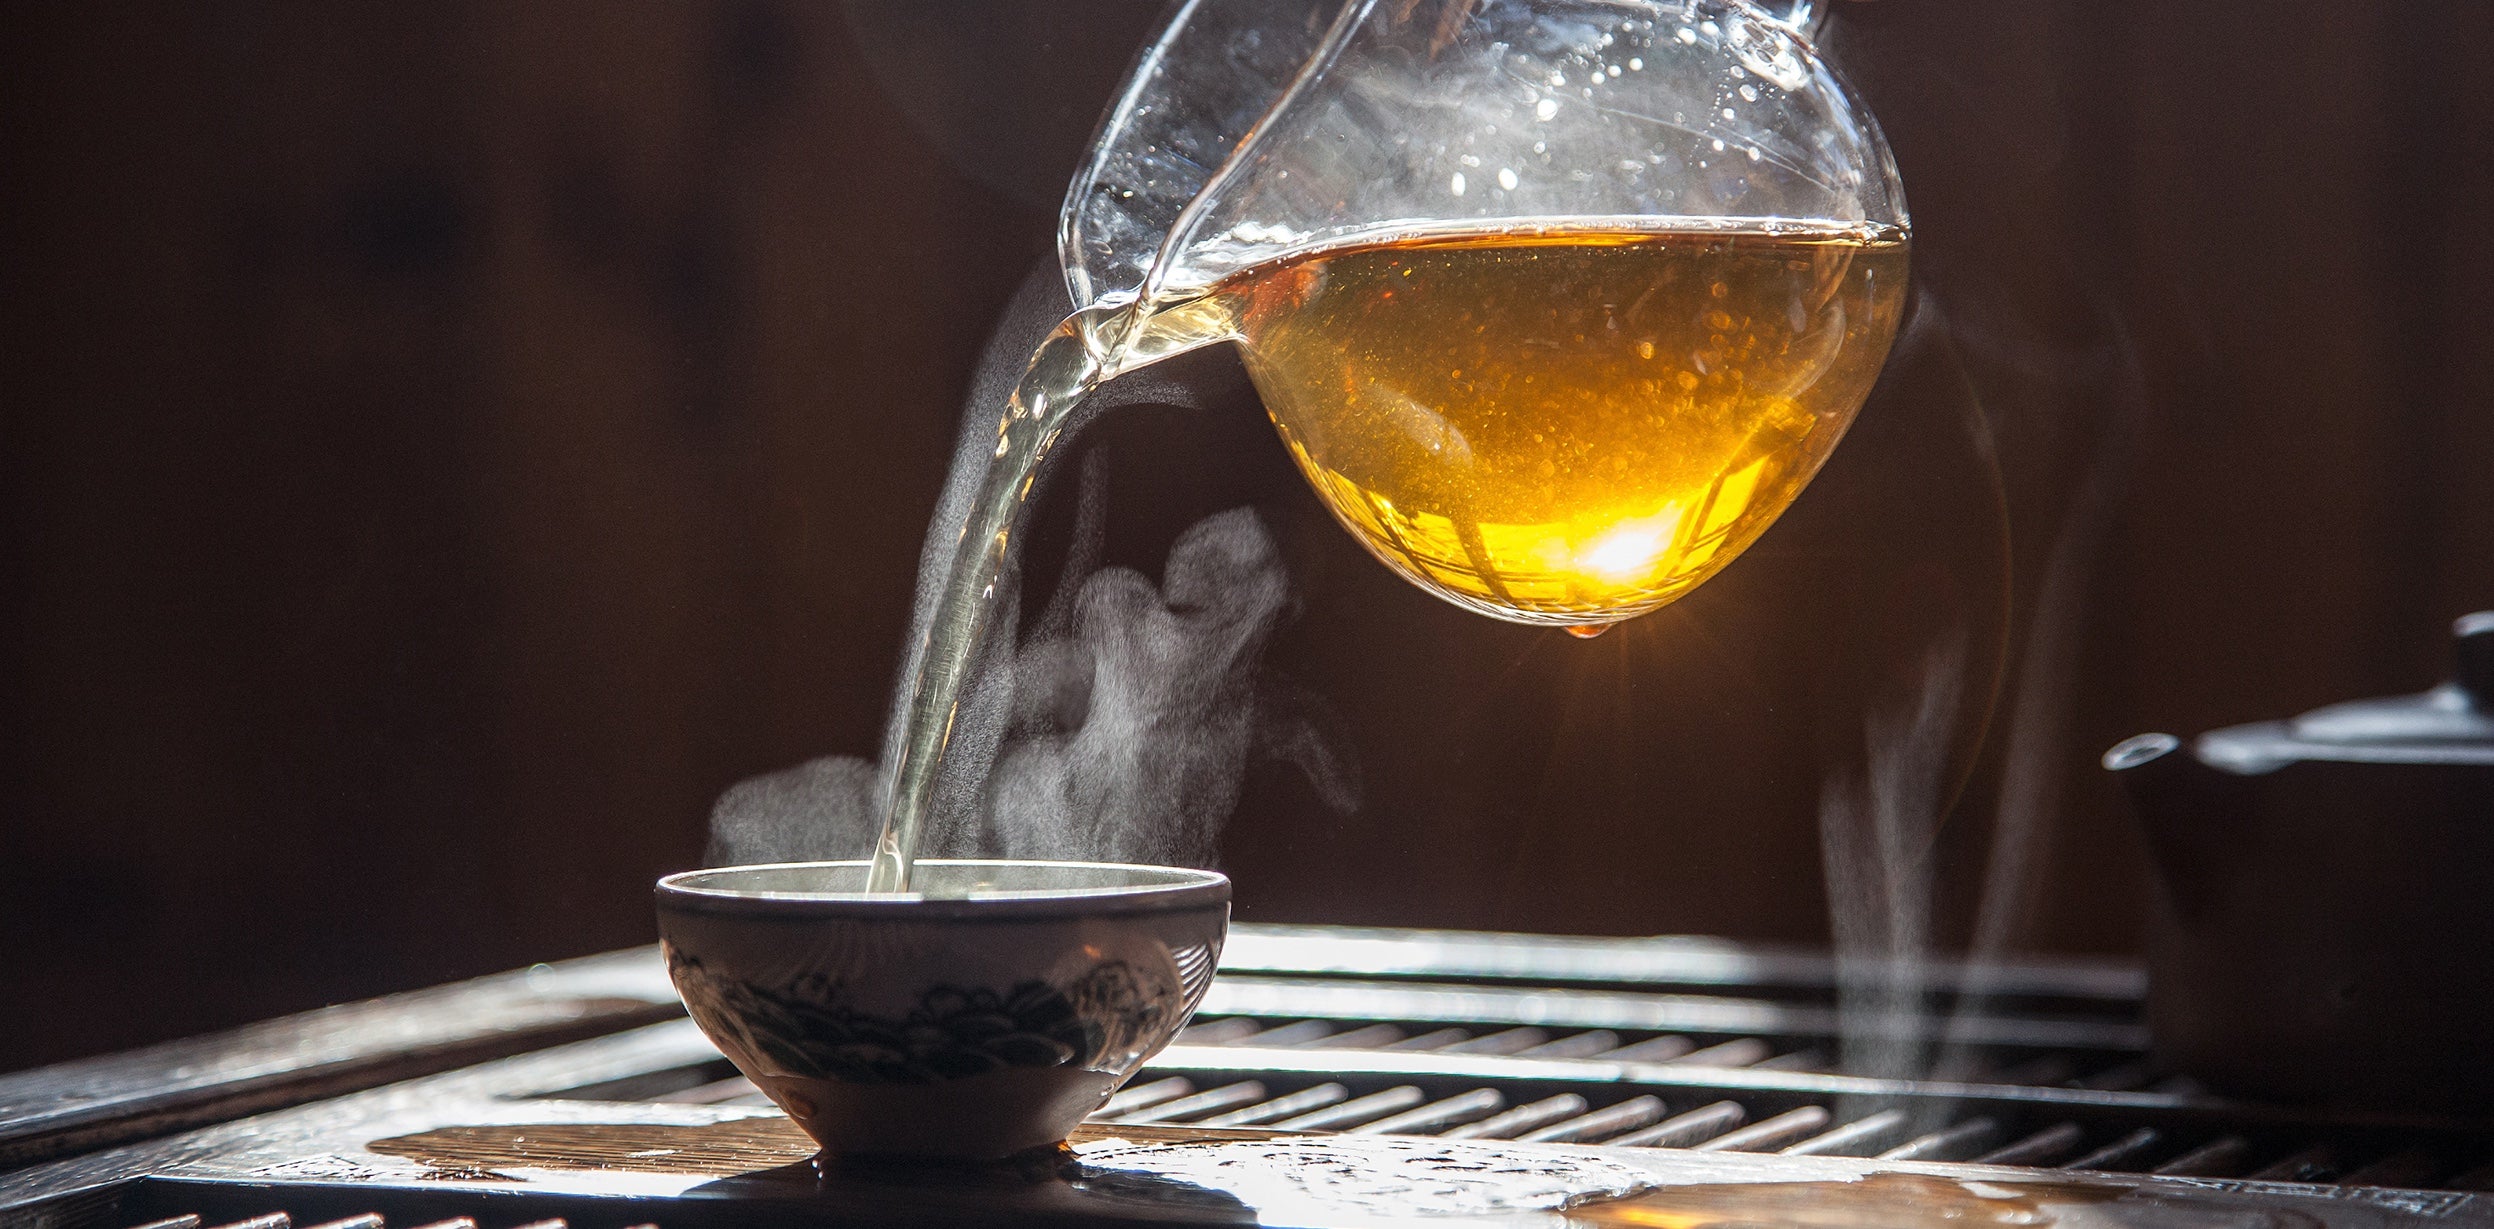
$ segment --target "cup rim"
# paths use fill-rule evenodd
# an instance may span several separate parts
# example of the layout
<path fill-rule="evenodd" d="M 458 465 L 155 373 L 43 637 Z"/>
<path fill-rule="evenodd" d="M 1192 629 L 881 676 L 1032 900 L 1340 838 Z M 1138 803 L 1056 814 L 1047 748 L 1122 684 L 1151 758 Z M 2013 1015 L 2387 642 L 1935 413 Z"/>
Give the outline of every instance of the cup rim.
<path fill-rule="evenodd" d="M 949 867 L 1063 867 L 1083 870 L 1141 872 L 1161 881 L 1106 887 L 1053 890 L 997 890 L 956 897 L 930 898 L 921 893 L 805 892 L 737 890 L 698 882 L 706 878 L 732 877 L 753 872 L 823 868 L 864 868 L 870 863 L 862 858 L 702 868 L 670 874 L 658 880 L 654 890 L 661 910 L 793 918 L 868 918 L 886 920 L 953 920 L 1069 918 L 1179 910 L 1227 904 L 1232 888 L 1227 876 L 1211 870 L 1139 864 L 1022 859 L 919 859 L 917 865 Z"/>

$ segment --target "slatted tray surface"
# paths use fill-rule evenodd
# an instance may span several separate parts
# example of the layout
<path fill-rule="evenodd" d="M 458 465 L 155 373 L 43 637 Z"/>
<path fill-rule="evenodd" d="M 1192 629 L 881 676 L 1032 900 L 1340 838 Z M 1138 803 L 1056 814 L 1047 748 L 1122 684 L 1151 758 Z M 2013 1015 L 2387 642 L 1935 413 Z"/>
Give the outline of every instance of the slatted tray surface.
<path fill-rule="evenodd" d="M 1491 934 L 1251 927 L 1234 946 L 1198 1020 L 1093 1120 L 1100 1124 L 1234 1127 L 2013 1165 L 2046 1169 L 2454 1190 L 2494 1190 L 2494 1141 L 2465 1125 L 2380 1117 L 2319 1118 L 2211 1100 L 2189 1080 L 2157 1072 L 2136 1017 L 2144 985 L 2134 968 L 2101 962 L 2032 963 L 1981 978 L 1957 966 L 1931 969 L 1928 1010 L 1876 1026 L 1932 1038 L 1948 1081 L 1866 1080 L 1835 1074 L 1843 1014 L 1835 1005 L 1836 963 L 1818 954 L 1697 939 L 1601 940 Z M 769 1100 L 722 1061 L 570 1094 L 677 1103 L 767 1106 Z M 1988 1001 L 1981 1013 L 1957 1009 L 1977 989 Z"/>
<path fill-rule="evenodd" d="M 2494 1142 L 2484 1123 L 2334 1114 L 2226 1102 L 2157 1072 L 2146 1059 L 2137 970 L 2091 962 L 1927 970 L 1922 1006 L 1865 1030 L 1893 1041 L 1923 1039 L 1949 1079 L 1891 1080 L 1840 1073 L 1837 967 L 1820 954 L 1694 939 L 1606 940 L 1241 926 L 1197 1022 L 1077 1135 L 1079 1158 L 1132 1142 L 1282 1149 L 1483 1149 L 1466 1157 L 1576 1155 L 1651 1173 L 1670 1191 L 1698 1190 L 1691 1175 L 1797 1182 L 1872 1203 L 1830 1223 L 1919 1224 L 1968 1189 L 2076 1190 L 2114 1210 L 2221 1198 L 2302 1209 L 2283 1224 L 2493 1223 Z M 329 1225 L 622 1226 L 821 1222 L 828 1190 L 863 1222 L 1258 1223 L 1232 1206 L 1206 1213 L 1052 1171 L 982 1195 L 810 1169 L 810 1144 L 680 1019 L 0 1175 L 0 1223 L 41 1206 L 45 1225 Z M 600 966 L 600 992 L 619 1001 L 658 1002 L 664 974 L 645 956 L 638 990 L 616 976 L 620 954 Z M 1652 1210 L 1609 1223 L 1733 1223 Z M 2046 1219 L 2074 1224 L 2135 1222 L 2062 1208 Z M 1877 1183 L 1940 1182 L 1896 1192 Z"/>
<path fill-rule="evenodd" d="M 1558 1031 L 1532 1026 L 1474 1029 L 1315 1019 L 1277 1020 L 1230 1015 L 1197 1024 L 1093 1118 L 1096 1124 L 1270 1129 L 2013 1165 L 2048 1169 L 2476 1191 L 2494 1190 L 2494 1143 L 2467 1129 L 2392 1120 L 2316 1122 L 2218 1107 L 2184 1079 L 2162 1078 L 2136 1056 L 2041 1054 L 1978 1070 L 1962 1084 L 1892 1083 L 1828 1075 L 1826 1050 L 1754 1037 L 1625 1036 L 1609 1029 Z M 721 1060 L 564 1094 L 666 1103 L 767 1107 L 768 1099 Z"/>

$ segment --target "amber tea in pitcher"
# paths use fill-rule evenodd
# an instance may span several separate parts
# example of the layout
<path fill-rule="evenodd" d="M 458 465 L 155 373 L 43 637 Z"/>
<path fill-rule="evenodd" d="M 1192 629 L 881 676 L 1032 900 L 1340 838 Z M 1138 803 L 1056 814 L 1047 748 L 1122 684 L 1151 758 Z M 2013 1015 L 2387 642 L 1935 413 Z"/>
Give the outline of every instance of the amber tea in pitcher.
<path fill-rule="evenodd" d="M 1830 453 L 1875 379 L 1902 314 L 1908 246 L 1885 230 L 1591 230 L 1560 225 L 1523 232 L 1435 236 L 1317 251 L 1234 276 L 1214 291 L 1243 346 L 1248 369 L 1289 450 L 1324 502 L 1370 551 L 1408 578 L 1469 608 L 1516 621 L 1598 625 L 1649 611 L 1687 592 L 1734 558 L 1770 525 Z"/>

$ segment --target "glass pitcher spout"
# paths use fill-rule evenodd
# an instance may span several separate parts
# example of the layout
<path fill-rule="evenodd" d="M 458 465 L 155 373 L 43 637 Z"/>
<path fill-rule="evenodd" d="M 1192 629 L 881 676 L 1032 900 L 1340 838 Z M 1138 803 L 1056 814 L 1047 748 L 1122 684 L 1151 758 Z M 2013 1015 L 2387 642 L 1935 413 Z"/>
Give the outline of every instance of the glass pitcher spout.
<path fill-rule="evenodd" d="M 1793 30 L 1805 40 L 1816 43 L 1830 15 L 1834 0 L 1792 0 L 1787 4 L 1778 4 L 1768 1 L 1757 5 L 1780 23 Z"/>

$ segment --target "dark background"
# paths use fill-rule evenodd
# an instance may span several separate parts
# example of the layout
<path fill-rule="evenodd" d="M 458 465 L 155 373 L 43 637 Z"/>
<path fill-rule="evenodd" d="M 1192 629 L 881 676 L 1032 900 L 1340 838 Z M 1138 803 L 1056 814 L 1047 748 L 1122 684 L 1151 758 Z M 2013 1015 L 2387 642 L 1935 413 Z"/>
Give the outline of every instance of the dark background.
<path fill-rule="evenodd" d="M 648 880 L 699 861 L 710 802 L 739 778 L 877 744 L 917 557 L 978 343 L 1025 271 L 1049 253 L 1056 195 L 1156 4 L 890 5 L 691 0 L 686 3 L 11 5 L 0 18 L 0 618 L 0 1070 L 650 938 Z M 2013 806 L 2042 835 L 2040 889 L 2012 919 L 2019 949 L 2129 951 L 2145 923 L 2146 861 L 2093 756 L 2144 728 L 2188 732 L 2431 683 L 2444 672 L 2446 622 L 2494 595 L 2494 12 L 2470 0 L 2413 3 L 1887 0 L 1843 11 L 1830 42 L 1892 136 L 1914 200 L 1921 332 L 1826 475 L 1748 558 L 1681 605 L 1588 644 L 1466 617 L 1392 581 L 1322 524 L 1253 417 L 1140 416 L 1107 432 L 1117 549 L 1153 572 L 1170 524 L 1253 501 L 1284 537 L 1303 599 L 1273 664 L 1330 705 L 1368 789 L 1358 812 L 1331 814 L 1291 772 L 1258 768 L 1222 851 L 1245 917 L 1822 939 L 1827 925 L 1814 820 L 1822 778 L 1935 616 L 1964 615 L 1973 690 L 2008 676 L 1972 781 L 1936 847 L 1944 941 L 1961 941 L 2021 698 L 2035 772 Z M 1986 734 L 1978 703 L 1958 723 L 1967 750 Z"/>

